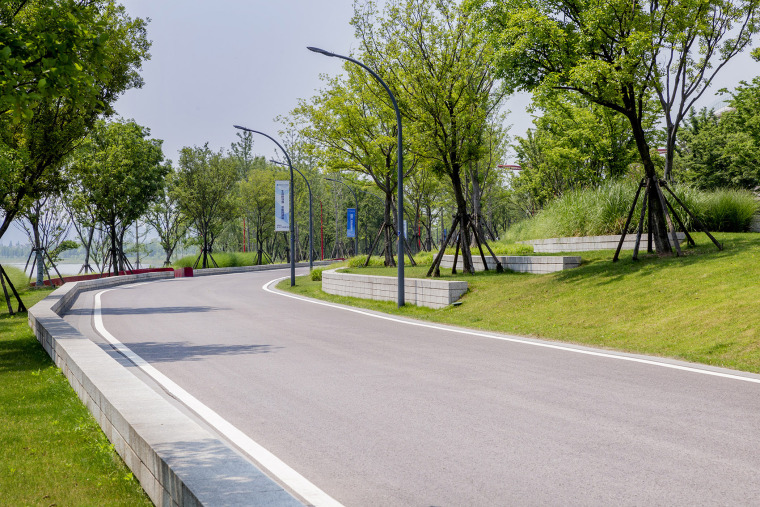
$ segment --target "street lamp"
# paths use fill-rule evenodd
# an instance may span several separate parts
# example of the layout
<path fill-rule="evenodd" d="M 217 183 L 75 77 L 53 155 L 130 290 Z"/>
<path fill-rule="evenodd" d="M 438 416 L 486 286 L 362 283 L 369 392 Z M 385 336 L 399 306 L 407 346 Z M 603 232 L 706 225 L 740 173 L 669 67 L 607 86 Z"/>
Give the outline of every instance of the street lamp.
<path fill-rule="evenodd" d="M 295 259 L 294 236 L 294 183 L 293 168 L 288 154 L 279 142 L 270 136 L 262 132 L 236 125 L 232 127 L 245 131 L 262 135 L 268 138 L 276 144 L 283 152 L 287 160 L 288 166 L 290 169 L 290 204 L 289 208 L 290 220 L 289 224 L 290 242 L 290 285 L 295 287 Z"/>
<path fill-rule="evenodd" d="M 309 266 L 310 272 L 313 268 L 313 258 L 312 254 L 313 250 L 313 246 L 312 209 L 312 193 L 309 182 L 301 172 L 295 167 L 292 168 L 300 174 L 306 183 L 309 195 Z M 270 159 L 270 162 L 279 165 L 286 166 L 285 163 Z"/>
<path fill-rule="evenodd" d="M 340 180 L 335 179 L 326 177 L 324 177 L 325 179 L 345 185 L 352 193 L 354 197 L 355 201 L 356 216 L 355 241 L 354 240 L 355 246 L 355 255 L 359 255 L 358 242 L 358 233 L 359 229 L 358 224 L 358 200 L 354 189 L 344 182 Z"/>
<path fill-rule="evenodd" d="M 397 102 L 395 97 L 385 82 L 371 69 L 364 64 L 352 58 L 329 52 L 320 48 L 312 47 L 307 47 L 308 50 L 330 57 L 336 57 L 353 63 L 361 67 L 367 71 L 384 87 L 390 98 L 395 111 L 397 124 L 397 150 L 398 168 L 397 172 L 398 192 L 397 202 L 399 226 L 397 229 L 397 242 L 398 270 L 397 278 L 398 292 L 397 301 L 398 307 L 404 306 L 404 251 L 402 231 L 400 226 L 403 222 L 403 164 L 402 141 L 402 128 L 401 117 Z"/>

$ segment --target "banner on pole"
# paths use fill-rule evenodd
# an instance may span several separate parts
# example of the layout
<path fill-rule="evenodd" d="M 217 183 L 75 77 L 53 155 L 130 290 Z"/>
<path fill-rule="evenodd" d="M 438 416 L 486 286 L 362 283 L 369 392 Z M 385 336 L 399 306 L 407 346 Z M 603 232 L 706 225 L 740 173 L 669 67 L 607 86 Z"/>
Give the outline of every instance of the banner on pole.
<path fill-rule="evenodd" d="M 352 238 L 356 237 L 356 208 L 347 208 L 347 230 L 346 234 L 348 238 Z"/>
<path fill-rule="evenodd" d="M 287 180 L 277 180 L 275 183 L 275 232 L 290 232 L 289 219 L 290 199 L 289 186 L 290 182 Z"/>

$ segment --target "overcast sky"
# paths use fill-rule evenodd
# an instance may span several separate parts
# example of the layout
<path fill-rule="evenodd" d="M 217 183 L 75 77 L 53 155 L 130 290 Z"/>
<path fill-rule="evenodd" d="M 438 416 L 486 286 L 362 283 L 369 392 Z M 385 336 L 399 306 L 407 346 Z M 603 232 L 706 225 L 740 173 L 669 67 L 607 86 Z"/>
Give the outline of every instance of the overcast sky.
<path fill-rule="evenodd" d="M 151 58 L 143 66 L 144 88 L 128 91 L 115 105 L 119 114 L 150 128 L 152 137 L 164 140 L 164 154 L 176 163 L 181 147 L 208 144 L 214 149 L 226 148 L 236 140 L 234 123 L 277 136 L 282 126 L 274 120 L 279 115 L 285 115 L 295 107 L 298 99 L 311 97 L 321 85 L 319 73 L 336 74 L 341 71 L 341 61 L 309 52 L 305 46 L 315 46 L 346 54 L 359 47 L 349 22 L 353 12 L 351 0 L 227 0 L 212 2 L 205 0 L 121 0 L 131 16 L 149 18 L 148 35 L 152 41 Z M 700 103 L 709 106 L 716 101 L 712 91 L 724 86 L 732 88 L 742 79 L 749 80 L 760 73 L 760 65 L 744 54 L 736 58 L 719 74 L 720 80 Z M 523 135 L 531 125 L 531 117 L 525 110 L 529 102 L 528 94 L 518 94 L 507 102 L 512 135 Z M 267 138 L 255 139 L 254 151 L 269 157 L 274 154 L 274 146 Z M 11 230 L 0 242 L 24 240 L 24 236 Z"/>

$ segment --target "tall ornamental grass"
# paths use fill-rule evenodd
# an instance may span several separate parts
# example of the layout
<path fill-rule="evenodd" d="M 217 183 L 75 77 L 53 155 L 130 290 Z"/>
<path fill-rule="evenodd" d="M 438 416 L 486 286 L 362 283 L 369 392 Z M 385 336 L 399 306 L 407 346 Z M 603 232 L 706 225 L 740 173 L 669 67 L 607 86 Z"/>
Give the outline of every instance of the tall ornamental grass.
<path fill-rule="evenodd" d="M 570 192 L 552 202 L 535 216 L 512 226 L 504 236 L 507 241 L 561 237 L 609 235 L 621 233 L 637 188 L 637 181 L 619 180 L 607 183 L 595 189 L 583 189 Z M 720 189 L 712 191 L 703 191 L 687 185 L 678 185 L 673 188 L 674 192 L 705 225 L 710 231 L 727 232 L 747 232 L 753 216 L 758 212 L 759 202 L 752 192 L 740 189 Z M 693 221 L 667 192 L 663 191 L 690 232 L 696 229 Z M 636 232 L 643 199 L 643 189 L 628 231 Z"/>

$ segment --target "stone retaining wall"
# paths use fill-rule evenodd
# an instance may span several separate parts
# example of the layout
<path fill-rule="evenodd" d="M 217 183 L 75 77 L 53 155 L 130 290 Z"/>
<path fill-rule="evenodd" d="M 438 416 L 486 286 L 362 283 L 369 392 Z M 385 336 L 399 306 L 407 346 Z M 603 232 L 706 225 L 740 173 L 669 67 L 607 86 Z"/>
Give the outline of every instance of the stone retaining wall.
<path fill-rule="evenodd" d="M 398 285 L 396 277 L 361 275 L 341 273 L 335 269 L 322 272 L 322 290 L 330 294 L 385 301 L 396 301 L 398 296 Z M 443 308 L 458 300 L 468 290 L 468 283 L 464 281 L 451 281 L 405 278 L 404 282 L 405 296 L 405 303 L 434 308 Z"/>
<path fill-rule="evenodd" d="M 246 459 L 209 431 L 198 424 L 122 366 L 99 346 L 84 336 L 59 316 L 67 311 L 81 292 L 108 288 L 130 283 L 175 277 L 173 271 L 140 275 L 131 275 L 65 284 L 29 310 L 28 317 L 30 326 L 45 349 L 63 373 L 155 505 L 162 506 L 235 505 L 278 505 L 297 506 L 302 505 Z"/>
<path fill-rule="evenodd" d="M 620 235 L 608 235 L 604 236 L 593 236 L 557 238 L 523 241 L 517 242 L 523 244 L 532 245 L 535 253 L 548 253 L 573 252 L 603 250 L 616 250 L 620 239 Z M 636 238 L 636 234 L 627 234 L 622 247 L 623 250 L 633 250 Z M 647 245 L 647 239 L 646 235 L 642 235 L 640 246 L 640 250 L 646 251 Z M 676 233 L 679 243 L 685 239 L 685 234 L 681 232 Z"/>
<path fill-rule="evenodd" d="M 496 256 L 502 264 L 503 268 L 512 270 L 513 271 L 540 274 L 549 273 L 579 267 L 581 263 L 581 257 L 575 256 Z M 441 264 L 441 268 L 446 268 L 450 269 L 453 265 L 454 255 L 444 255 Z M 473 256 L 473 266 L 476 271 L 484 271 L 481 256 Z M 496 269 L 496 263 L 492 257 L 488 256 L 486 260 L 489 269 Z M 462 271 L 463 265 L 461 255 L 457 263 L 457 269 Z"/>

